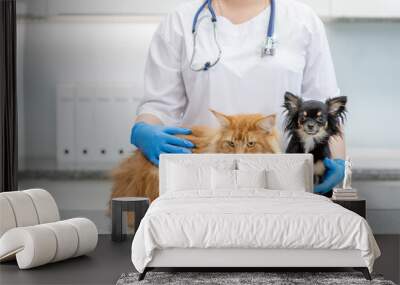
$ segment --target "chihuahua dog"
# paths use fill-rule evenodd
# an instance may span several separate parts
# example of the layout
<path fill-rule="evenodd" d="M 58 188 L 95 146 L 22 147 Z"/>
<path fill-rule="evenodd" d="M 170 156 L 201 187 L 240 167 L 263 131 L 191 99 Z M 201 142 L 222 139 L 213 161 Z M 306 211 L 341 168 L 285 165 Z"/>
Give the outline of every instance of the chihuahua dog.
<path fill-rule="evenodd" d="M 285 131 L 289 134 L 290 140 L 285 153 L 311 153 L 314 157 L 314 183 L 317 184 L 321 181 L 322 176 L 325 171 L 323 160 L 326 157 L 330 158 L 329 139 L 333 136 L 341 136 L 341 126 L 346 115 L 346 109 L 347 97 L 343 96 L 327 99 L 325 103 L 320 101 L 313 100 L 305 101 L 299 97 L 288 92 L 286 92 L 283 106 L 286 110 Z"/>

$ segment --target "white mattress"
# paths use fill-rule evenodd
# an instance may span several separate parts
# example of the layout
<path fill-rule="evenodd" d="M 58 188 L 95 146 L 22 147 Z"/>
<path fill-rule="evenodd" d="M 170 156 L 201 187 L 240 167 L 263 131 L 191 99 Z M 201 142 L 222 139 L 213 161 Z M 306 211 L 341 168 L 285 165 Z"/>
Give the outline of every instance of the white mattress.
<path fill-rule="evenodd" d="M 279 249 L 336 249 L 359 250 L 366 266 L 372 271 L 374 260 L 381 254 L 367 222 L 360 216 L 332 202 L 327 198 L 306 192 L 290 191 L 278 191 L 258 189 L 247 189 L 219 197 L 211 196 L 199 196 L 197 190 L 177 194 L 176 192 L 166 193 L 153 202 L 139 227 L 132 244 L 132 261 L 138 271 L 142 272 L 152 259 L 156 249 L 180 248 L 226 248 Z"/>

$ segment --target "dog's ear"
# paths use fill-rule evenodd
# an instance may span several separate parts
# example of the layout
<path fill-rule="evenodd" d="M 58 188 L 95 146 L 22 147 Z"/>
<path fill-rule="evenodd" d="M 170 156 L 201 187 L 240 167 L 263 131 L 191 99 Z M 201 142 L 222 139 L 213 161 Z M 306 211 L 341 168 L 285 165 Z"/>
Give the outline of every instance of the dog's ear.
<path fill-rule="evenodd" d="M 297 113 L 300 107 L 303 102 L 301 98 L 289 92 L 286 92 L 284 98 L 284 102 L 283 107 L 291 114 Z"/>
<path fill-rule="evenodd" d="M 267 116 L 261 119 L 257 122 L 257 126 L 268 133 L 270 133 L 275 126 L 276 124 L 276 114 L 272 114 L 272 115 Z"/>
<path fill-rule="evenodd" d="M 331 98 L 326 100 L 326 104 L 328 107 L 328 111 L 330 115 L 342 117 L 345 114 L 346 110 L 347 97 L 345 96 L 338 96 L 340 97 Z"/>
<path fill-rule="evenodd" d="M 226 115 L 218 112 L 214 110 L 210 109 L 208 110 L 213 113 L 213 114 L 217 119 L 219 122 L 221 127 L 225 128 L 229 126 L 230 126 L 230 121 L 229 116 Z"/>

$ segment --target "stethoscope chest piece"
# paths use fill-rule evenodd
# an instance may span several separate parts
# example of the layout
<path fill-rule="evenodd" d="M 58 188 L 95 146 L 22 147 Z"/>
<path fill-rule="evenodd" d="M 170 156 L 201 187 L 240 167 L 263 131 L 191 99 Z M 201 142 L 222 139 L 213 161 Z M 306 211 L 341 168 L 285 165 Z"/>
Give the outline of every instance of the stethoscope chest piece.
<path fill-rule="evenodd" d="M 264 43 L 264 44 L 261 49 L 261 57 L 270 56 L 274 56 L 276 53 L 276 40 L 272 37 L 267 37 Z"/>

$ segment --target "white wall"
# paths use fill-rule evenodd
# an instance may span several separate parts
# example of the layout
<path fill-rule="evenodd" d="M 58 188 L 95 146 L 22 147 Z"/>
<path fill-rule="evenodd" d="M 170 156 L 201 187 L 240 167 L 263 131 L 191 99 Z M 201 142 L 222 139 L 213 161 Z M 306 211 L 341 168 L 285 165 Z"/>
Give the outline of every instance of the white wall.
<path fill-rule="evenodd" d="M 25 128 L 22 138 L 25 142 L 25 151 L 27 159 L 55 159 L 56 149 L 56 95 L 56 85 L 62 82 L 125 82 L 133 84 L 140 93 L 143 87 L 143 72 L 148 44 L 158 21 L 137 23 L 131 19 L 123 20 L 117 17 L 93 18 L 88 18 L 31 20 L 19 22 L 19 30 L 25 30 L 25 36 L 18 37 L 18 48 L 21 62 L 18 77 L 25 83 L 19 85 L 24 92 Z M 400 69 L 400 61 L 397 54 L 400 49 L 400 22 L 328 22 L 326 25 L 338 78 L 343 94 L 349 96 L 349 113 L 347 125 L 347 141 L 350 149 L 355 149 L 354 154 L 361 158 L 363 166 L 377 166 L 376 157 L 386 157 L 378 163 L 384 168 L 390 161 L 390 167 L 400 167 L 400 135 L 397 122 L 397 109 L 400 104 L 400 98 L 397 94 L 400 89 L 400 82 L 397 75 Z M 368 154 L 375 152 L 375 158 L 368 158 Z"/>
<path fill-rule="evenodd" d="M 398 54 L 400 47 L 400 22 L 345 22 L 331 22 L 326 25 L 336 71 L 339 84 L 343 94 L 349 96 L 349 112 L 346 127 L 346 137 L 349 147 L 355 150 L 352 155 L 360 158 L 358 163 L 372 167 L 389 167 L 400 168 L 400 130 L 397 118 L 400 101 L 398 94 L 400 83 L 398 75 L 400 70 L 400 60 Z"/>

